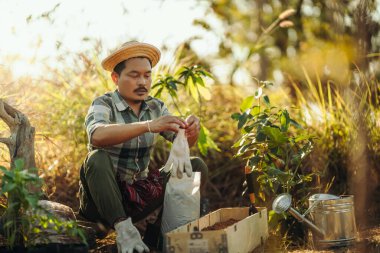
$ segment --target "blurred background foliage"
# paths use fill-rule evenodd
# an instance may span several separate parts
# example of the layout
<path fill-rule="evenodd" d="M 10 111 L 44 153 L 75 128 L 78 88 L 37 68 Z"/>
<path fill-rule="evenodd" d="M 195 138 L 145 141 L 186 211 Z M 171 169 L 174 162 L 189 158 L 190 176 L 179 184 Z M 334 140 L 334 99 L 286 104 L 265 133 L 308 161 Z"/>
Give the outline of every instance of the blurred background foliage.
<path fill-rule="evenodd" d="M 380 219 L 380 169 L 377 162 L 380 158 L 379 60 L 380 36 L 380 23 L 379 2 L 374 0 L 347 1 L 293 0 L 250 1 L 246 0 L 210 0 L 205 18 L 194 20 L 194 25 L 219 38 L 218 52 L 207 55 L 199 55 L 193 46 L 199 38 L 193 37 L 179 45 L 172 63 L 155 67 L 154 83 L 159 84 L 151 91 L 154 95 L 164 83 L 168 88 L 171 79 L 180 80 L 176 72 L 183 66 L 200 66 L 214 77 L 204 76 L 204 85 L 195 91 L 177 83 L 176 89 L 162 89 L 160 95 L 174 114 L 184 116 L 193 113 L 199 115 L 208 136 L 215 145 L 209 143 L 207 154 L 199 148 L 193 148 L 192 154 L 202 156 L 209 167 L 210 176 L 205 195 L 210 201 L 211 209 L 227 206 L 248 205 L 247 199 L 242 196 L 245 160 L 234 156 L 239 151 L 231 146 L 242 136 L 230 114 L 239 112 L 243 98 L 254 96 L 260 81 L 269 80 L 275 84 L 266 90 L 271 99 L 271 103 L 284 110 L 288 110 L 296 121 L 315 137 L 312 151 L 302 163 L 299 172 L 312 176 L 305 186 L 303 202 L 313 193 L 354 194 L 358 221 L 365 225 L 369 218 Z M 44 66 L 46 75 L 39 78 L 24 77 L 14 78 L 10 69 L 0 67 L 0 97 L 27 115 L 37 131 L 36 136 L 37 166 L 46 183 L 45 190 L 52 200 L 67 204 L 77 210 L 78 170 L 86 154 L 86 137 L 83 124 L 89 106 L 95 97 L 115 88 L 109 75 L 101 68 L 98 56 L 104 50 L 101 41 L 89 38 L 93 45 L 92 49 L 78 53 L 64 52 L 58 57 L 59 67 Z M 167 159 L 170 146 L 159 140 L 150 166 L 161 166 Z M 1 163 L 5 165 L 9 158 L 5 147 L 1 147 Z M 6 126 L 0 124 L 1 135 L 7 135 Z M 259 204 L 270 207 L 271 203 L 269 198 Z"/>

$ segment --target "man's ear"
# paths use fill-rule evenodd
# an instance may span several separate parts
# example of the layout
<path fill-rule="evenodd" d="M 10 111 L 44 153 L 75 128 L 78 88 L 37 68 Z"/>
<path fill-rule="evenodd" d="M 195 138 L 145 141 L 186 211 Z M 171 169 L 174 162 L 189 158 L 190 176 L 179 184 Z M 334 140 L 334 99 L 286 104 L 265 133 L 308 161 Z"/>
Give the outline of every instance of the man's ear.
<path fill-rule="evenodd" d="M 117 84 L 118 83 L 119 75 L 115 72 L 114 71 L 111 73 L 111 77 L 114 83 Z"/>

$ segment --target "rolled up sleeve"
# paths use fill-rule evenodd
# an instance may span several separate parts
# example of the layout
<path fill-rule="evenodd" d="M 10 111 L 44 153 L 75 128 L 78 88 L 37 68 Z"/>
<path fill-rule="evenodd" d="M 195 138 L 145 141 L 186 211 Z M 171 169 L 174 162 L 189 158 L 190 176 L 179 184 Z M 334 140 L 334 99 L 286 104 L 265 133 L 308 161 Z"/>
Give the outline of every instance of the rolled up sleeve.
<path fill-rule="evenodd" d="M 89 109 L 85 119 L 85 125 L 88 138 L 88 142 L 92 145 L 91 139 L 94 132 L 98 127 L 110 124 L 111 122 L 110 118 L 111 116 L 111 109 L 109 105 L 102 100 L 103 99 L 97 98 L 99 99 L 94 100 L 90 108 Z"/>

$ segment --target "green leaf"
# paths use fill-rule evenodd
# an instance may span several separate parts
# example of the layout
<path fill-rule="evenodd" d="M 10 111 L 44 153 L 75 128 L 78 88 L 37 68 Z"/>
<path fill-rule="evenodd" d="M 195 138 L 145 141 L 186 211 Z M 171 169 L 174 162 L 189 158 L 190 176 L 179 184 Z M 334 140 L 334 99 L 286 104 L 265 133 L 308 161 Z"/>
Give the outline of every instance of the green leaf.
<path fill-rule="evenodd" d="M 189 78 L 186 83 L 190 94 L 194 100 L 198 103 L 199 103 L 199 96 L 197 88 L 194 83 L 192 78 Z"/>
<path fill-rule="evenodd" d="M 3 167 L 0 167 L 0 169 L 8 179 L 13 178 L 14 176 L 14 171 L 10 171 Z"/>
<path fill-rule="evenodd" d="M 290 119 L 290 124 L 291 124 L 297 128 L 298 129 L 302 129 L 302 126 L 294 120 L 292 119 Z"/>
<path fill-rule="evenodd" d="M 206 145 L 207 143 L 207 139 L 206 134 L 204 130 L 201 126 L 198 138 L 198 142 L 197 144 L 200 151 L 202 155 L 207 153 L 207 149 Z"/>
<path fill-rule="evenodd" d="M 252 107 L 254 100 L 255 99 L 254 96 L 250 96 L 246 98 L 245 98 L 241 104 L 240 107 L 241 112 L 245 112 L 248 109 Z"/>
<path fill-rule="evenodd" d="M 88 246 L 87 238 L 84 232 L 79 228 L 77 228 L 77 233 L 81 239 L 83 243 L 87 246 Z"/>
<path fill-rule="evenodd" d="M 198 70 L 201 74 L 202 75 L 206 77 L 212 78 L 212 79 L 214 78 L 212 74 L 206 70 L 201 66 L 199 66 L 199 70 Z"/>
<path fill-rule="evenodd" d="M 233 113 L 231 116 L 231 118 L 235 120 L 239 120 L 239 119 L 241 115 L 240 113 Z"/>
<path fill-rule="evenodd" d="M 244 132 L 243 130 L 244 133 L 249 133 L 253 130 L 254 126 L 252 125 L 248 126 L 247 126 L 243 128 Z"/>
<path fill-rule="evenodd" d="M 36 207 L 38 202 L 38 198 L 35 196 L 26 196 L 25 198 L 31 207 L 35 208 Z"/>
<path fill-rule="evenodd" d="M 256 141 L 259 142 L 264 142 L 266 140 L 267 136 L 261 131 L 257 133 L 256 137 Z"/>
<path fill-rule="evenodd" d="M 177 91 L 177 87 L 176 83 L 178 82 L 172 80 L 168 82 L 168 88 L 172 89 L 173 90 Z"/>
<path fill-rule="evenodd" d="M 268 224 L 271 229 L 275 229 L 280 223 L 280 221 L 284 219 L 284 216 L 276 213 L 274 210 L 270 210 L 268 213 Z"/>
<path fill-rule="evenodd" d="M 15 163 L 15 168 L 19 170 L 22 170 L 24 167 L 24 160 L 22 159 L 17 159 L 16 161 L 15 159 L 14 165 Z"/>
<path fill-rule="evenodd" d="M 258 165 L 262 158 L 260 156 L 256 155 L 252 157 L 249 159 L 249 165 L 252 167 L 256 167 Z"/>
<path fill-rule="evenodd" d="M 208 149 L 213 149 L 217 151 L 220 151 L 219 147 L 217 146 L 215 142 L 211 139 L 209 130 L 202 124 L 201 123 L 200 130 L 200 131 L 198 139 L 198 147 L 202 155 L 207 155 Z"/>
<path fill-rule="evenodd" d="M 310 135 L 305 135 L 307 134 L 303 135 L 300 135 L 295 138 L 294 139 L 294 140 L 296 143 L 304 140 L 309 140 L 310 139 Z"/>
<path fill-rule="evenodd" d="M 251 115 L 254 116 L 258 115 L 260 112 L 260 106 L 253 106 L 250 112 Z"/>
<path fill-rule="evenodd" d="M 236 148 L 241 146 L 244 145 L 246 139 L 244 134 L 243 138 L 242 136 L 238 141 L 236 141 L 232 147 L 232 148 Z"/>
<path fill-rule="evenodd" d="M 4 183 L 2 189 L 1 194 L 12 191 L 12 190 L 16 188 L 17 185 L 14 183 Z"/>
<path fill-rule="evenodd" d="M 160 98 L 163 90 L 163 88 L 159 88 L 155 94 L 154 93 L 154 97 L 159 98 Z"/>
<path fill-rule="evenodd" d="M 264 96 L 263 97 L 264 101 L 267 106 L 270 107 L 270 101 L 268 96 L 266 95 Z"/>
<path fill-rule="evenodd" d="M 196 84 L 198 84 L 204 87 L 205 87 L 205 84 L 202 78 L 203 77 L 197 76 L 196 76 L 195 80 L 196 78 Z"/>
<path fill-rule="evenodd" d="M 181 67 L 175 72 L 174 76 L 179 76 L 177 77 L 182 78 L 185 74 L 186 72 L 187 74 L 187 68 L 184 66 Z"/>
<path fill-rule="evenodd" d="M 275 178 L 279 180 L 282 184 L 286 183 L 290 176 L 289 174 L 283 171 L 273 167 L 268 167 L 267 169 L 267 173 L 269 174 L 271 178 Z"/>
<path fill-rule="evenodd" d="M 238 122 L 238 129 L 240 129 L 244 126 L 247 121 L 248 117 L 248 114 L 246 113 L 245 113 L 241 114 L 241 115 Z"/>
<path fill-rule="evenodd" d="M 263 126 L 263 131 L 269 138 L 273 143 L 270 143 L 269 147 L 271 148 L 282 144 L 287 142 L 288 138 L 281 132 L 279 128 L 275 127 L 273 127 L 265 126 L 264 128 Z"/>
<path fill-rule="evenodd" d="M 280 117 L 281 129 L 282 132 L 286 132 L 287 131 L 289 127 L 290 121 L 289 112 L 288 114 L 287 110 L 283 110 Z"/>
<path fill-rule="evenodd" d="M 245 153 L 245 151 L 252 145 L 249 144 L 247 145 L 245 145 L 240 148 L 237 153 L 239 156 Z"/>

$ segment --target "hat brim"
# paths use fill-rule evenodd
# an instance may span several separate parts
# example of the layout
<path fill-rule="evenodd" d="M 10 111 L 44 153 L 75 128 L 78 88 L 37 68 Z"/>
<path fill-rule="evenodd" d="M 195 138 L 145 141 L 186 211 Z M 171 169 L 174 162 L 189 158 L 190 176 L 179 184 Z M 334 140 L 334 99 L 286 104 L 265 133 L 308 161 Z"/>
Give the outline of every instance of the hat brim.
<path fill-rule="evenodd" d="M 125 46 L 117 50 L 103 60 L 101 64 L 104 69 L 108 71 L 112 72 L 116 65 L 121 62 L 128 59 L 138 57 L 145 57 L 149 59 L 153 68 L 157 64 L 160 58 L 160 53 L 159 49 L 149 44 L 145 43 L 133 43 L 135 44 Z"/>

